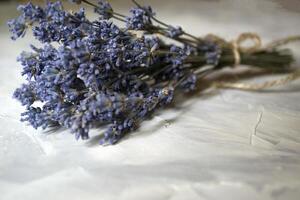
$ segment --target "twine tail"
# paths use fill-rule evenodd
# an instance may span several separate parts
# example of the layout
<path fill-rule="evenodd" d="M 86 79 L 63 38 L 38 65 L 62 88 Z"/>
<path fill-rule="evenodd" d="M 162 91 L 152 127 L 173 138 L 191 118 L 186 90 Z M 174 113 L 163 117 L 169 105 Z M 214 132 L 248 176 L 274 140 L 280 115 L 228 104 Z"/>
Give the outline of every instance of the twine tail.
<path fill-rule="evenodd" d="M 285 38 L 277 40 L 274 41 L 270 43 L 265 46 L 265 49 L 273 49 L 278 47 L 281 46 L 285 45 L 292 42 L 299 41 L 300 41 L 300 35 L 296 36 L 292 36 Z"/>
<path fill-rule="evenodd" d="M 217 82 L 213 83 L 213 86 L 219 88 L 227 88 L 245 90 L 250 90 L 255 91 L 264 89 L 272 87 L 277 86 L 283 85 L 291 82 L 295 80 L 300 78 L 300 70 L 298 70 L 290 74 L 285 77 L 279 79 L 263 82 L 265 83 L 257 84 L 242 83 L 228 82 Z"/>

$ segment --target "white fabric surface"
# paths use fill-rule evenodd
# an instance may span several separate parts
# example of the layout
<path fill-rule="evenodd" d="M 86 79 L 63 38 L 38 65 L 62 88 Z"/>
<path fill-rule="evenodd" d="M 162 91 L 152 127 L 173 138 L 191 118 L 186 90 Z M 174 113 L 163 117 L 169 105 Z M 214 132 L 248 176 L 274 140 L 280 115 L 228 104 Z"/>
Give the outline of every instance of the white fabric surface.
<path fill-rule="evenodd" d="M 19 116 L 23 109 L 17 101 L 11 99 L 12 92 L 22 81 L 20 77 L 21 68 L 14 58 L 24 49 L 28 49 L 29 38 L 14 42 L 10 41 L 6 28 L 3 24 L 0 28 L 0 183 L 0 200 L 17 200 L 114 199 L 170 199 L 174 200 L 181 199 L 260 199 L 264 200 L 275 199 L 300 199 L 300 104 L 300 80 L 268 92 L 248 92 L 229 90 L 222 90 L 197 94 L 186 101 L 178 101 L 178 105 L 158 113 L 151 119 L 143 123 L 140 129 L 123 140 L 117 145 L 104 147 L 97 145 L 97 137 L 102 130 L 92 130 L 93 138 L 89 141 L 76 141 L 68 131 L 60 131 L 49 134 L 32 128 L 19 121 Z M 154 5 L 159 17 L 173 24 L 183 24 L 188 31 L 201 35 L 212 32 L 230 39 L 245 31 L 256 31 L 267 41 L 276 38 L 299 33 L 300 21 L 299 10 L 286 2 L 294 3 L 299 6 L 296 1 L 279 1 L 286 4 L 281 4 L 271 1 L 249 0 L 203 1 L 190 0 L 174 3 L 147 2 Z M 15 16 L 15 4 L 1 3 L 1 22 L 5 22 L 9 16 Z M 125 1 L 119 4 L 114 4 L 117 8 L 124 9 L 129 7 Z M 282 9 L 280 5 L 293 9 L 290 11 Z M 299 56 L 299 48 L 292 46 L 296 52 Z"/>

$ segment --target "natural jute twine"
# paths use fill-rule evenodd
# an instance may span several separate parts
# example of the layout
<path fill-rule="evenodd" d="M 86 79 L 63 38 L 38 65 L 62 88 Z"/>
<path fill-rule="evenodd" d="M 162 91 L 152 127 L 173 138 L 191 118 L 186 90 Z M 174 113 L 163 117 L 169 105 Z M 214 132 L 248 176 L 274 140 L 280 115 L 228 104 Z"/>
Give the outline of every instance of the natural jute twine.
<path fill-rule="evenodd" d="M 300 36 L 292 36 L 274 41 L 268 44 L 263 48 L 262 45 L 261 39 L 258 34 L 254 33 L 241 33 L 237 39 L 230 42 L 228 42 L 221 38 L 215 35 L 210 34 L 205 37 L 208 38 L 222 45 L 229 45 L 231 46 L 234 58 L 234 63 L 233 67 L 239 66 L 241 62 L 241 58 L 240 53 L 251 53 L 263 50 L 266 50 L 276 48 L 280 46 L 285 45 L 291 42 L 300 41 Z M 212 84 L 213 87 L 224 88 L 230 88 L 244 90 L 260 90 L 272 87 L 277 86 L 283 85 L 288 83 L 299 78 L 300 78 L 300 70 L 297 70 L 292 73 L 282 78 L 274 80 L 264 82 L 260 84 L 236 83 L 238 82 L 216 82 Z M 253 41 L 253 45 L 249 47 L 243 47 L 241 44 L 248 40 Z"/>

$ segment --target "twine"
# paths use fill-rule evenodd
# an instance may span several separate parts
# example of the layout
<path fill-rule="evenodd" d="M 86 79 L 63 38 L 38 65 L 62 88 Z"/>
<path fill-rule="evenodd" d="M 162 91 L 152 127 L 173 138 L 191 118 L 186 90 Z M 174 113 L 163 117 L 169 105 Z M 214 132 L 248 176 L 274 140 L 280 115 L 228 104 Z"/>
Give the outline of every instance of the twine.
<path fill-rule="evenodd" d="M 240 52 L 247 53 L 251 53 L 260 50 L 260 49 L 262 45 L 260 37 L 255 33 L 241 33 L 237 39 L 232 41 L 231 44 L 234 57 L 234 63 L 233 67 L 236 67 L 240 65 L 241 63 L 241 57 Z M 252 40 L 253 44 L 253 46 L 247 47 L 243 47 L 242 44 L 243 43 L 248 40 Z"/>
<path fill-rule="evenodd" d="M 300 36 L 292 36 L 274 41 L 262 48 L 262 44 L 261 39 L 259 35 L 255 33 L 241 33 L 237 39 L 232 41 L 228 43 L 223 39 L 215 35 L 210 34 L 206 38 L 211 39 L 221 45 L 230 45 L 233 53 L 234 59 L 234 65 L 231 67 L 238 67 L 241 63 L 241 57 L 240 53 L 252 53 L 263 50 L 268 50 L 276 48 L 286 44 L 300 40 Z M 230 88 L 244 90 L 260 90 L 272 87 L 286 84 L 291 82 L 296 79 L 300 78 L 300 70 L 298 70 L 282 78 L 265 82 L 261 84 L 234 83 L 232 82 L 217 82 L 213 83 L 213 87 L 224 88 Z M 248 47 L 243 47 L 241 44 L 250 39 L 253 43 L 253 45 Z"/>
<path fill-rule="evenodd" d="M 231 67 L 235 67 L 241 64 L 241 57 L 240 53 L 251 53 L 260 50 L 262 45 L 261 39 L 258 34 L 254 33 L 246 32 L 248 33 L 243 33 L 238 36 L 238 38 L 230 42 L 228 42 L 222 38 L 218 36 L 213 34 L 209 34 L 205 36 L 205 40 L 209 40 L 214 42 L 223 47 L 227 46 L 231 47 L 234 59 L 234 65 Z M 247 42 L 245 41 L 249 40 L 253 42 L 253 46 L 245 47 L 242 46 L 242 43 Z"/>
<path fill-rule="evenodd" d="M 296 36 L 292 36 L 285 38 L 273 41 L 274 42 L 271 42 L 265 46 L 265 49 L 273 49 L 278 47 L 281 46 L 285 45 L 292 42 L 299 41 L 300 39 L 300 35 Z"/>
<path fill-rule="evenodd" d="M 246 90 L 250 90 L 255 91 L 264 89 L 276 86 L 280 86 L 291 82 L 292 81 L 297 79 L 300 78 L 300 70 L 298 70 L 290 74 L 285 77 L 278 79 L 270 81 L 267 81 L 260 84 L 255 84 L 241 83 L 223 82 L 216 82 L 212 85 L 215 87 L 222 88 L 228 88 Z"/>

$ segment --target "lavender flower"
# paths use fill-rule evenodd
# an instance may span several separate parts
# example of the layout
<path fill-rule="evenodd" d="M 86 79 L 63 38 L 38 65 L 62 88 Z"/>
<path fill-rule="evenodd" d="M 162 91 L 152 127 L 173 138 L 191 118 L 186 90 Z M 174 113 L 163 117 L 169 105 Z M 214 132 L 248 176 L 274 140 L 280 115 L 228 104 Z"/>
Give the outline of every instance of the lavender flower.
<path fill-rule="evenodd" d="M 95 7 L 95 12 L 99 14 L 100 15 L 100 19 L 110 19 L 113 15 L 113 10 L 111 6 L 108 2 L 103 0 L 99 0 L 98 3 L 98 7 Z"/>
<path fill-rule="evenodd" d="M 176 38 L 182 35 L 183 35 L 183 31 L 181 27 L 179 26 L 173 27 L 175 26 L 169 26 L 167 30 L 167 35 L 172 38 Z"/>
<path fill-rule="evenodd" d="M 219 62 L 219 60 L 221 56 L 222 51 L 220 47 L 216 44 L 210 41 L 207 41 L 205 44 L 198 47 L 201 51 L 205 52 L 206 63 L 209 65 L 212 65 L 217 66 Z"/>
<path fill-rule="evenodd" d="M 11 38 L 12 40 L 16 40 L 17 38 L 22 37 L 26 34 L 25 33 L 27 26 L 25 24 L 25 19 L 22 17 L 18 17 L 20 18 L 9 20 L 8 22 L 9 30 L 12 34 Z"/>
<path fill-rule="evenodd" d="M 196 86 L 197 78 L 196 74 L 192 73 L 190 75 L 186 76 L 186 78 L 184 79 L 180 85 L 181 88 L 184 89 L 185 92 L 189 92 L 195 90 Z"/>
<path fill-rule="evenodd" d="M 153 26 L 151 19 L 154 15 L 151 7 L 138 7 L 131 10 L 131 16 L 125 18 L 127 29 L 120 28 L 110 21 L 104 20 L 113 17 L 114 13 L 110 5 L 104 1 L 99 1 L 95 8 L 96 12 L 101 15 L 101 20 L 90 22 L 85 16 L 84 8 L 72 14 L 64 11 L 61 2 L 48 2 L 43 9 L 30 3 L 19 7 L 22 16 L 10 22 L 9 26 L 14 39 L 24 35 L 28 22 L 32 25 L 33 34 L 37 40 L 46 44 L 39 48 L 32 46 L 32 52 L 24 52 L 17 58 L 23 67 L 22 75 L 26 76 L 28 83 L 23 85 L 15 91 L 14 97 L 27 107 L 27 111 L 23 115 L 22 121 L 28 121 L 34 128 L 41 127 L 45 128 L 52 124 L 56 124 L 69 128 L 76 138 L 89 139 L 88 131 L 97 123 L 109 124 L 101 143 L 114 144 L 127 133 L 137 129 L 140 123 L 157 109 L 171 102 L 173 98 L 176 82 L 185 78 L 177 88 L 187 90 L 194 89 L 196 79 L 193 75 L 185 77 L 187 71 L 184 67 L 185 61 L 191 54 L 191 47 L 185 43 L 183 47 L 165 44 L 162 39 L 148 33 Z M 181 27 L 170 27 L 168 35 L 175 38 L 180 37 L 183 33 Z M 145 34 L 139 37 L 131 33 L 128 29 L 147 30 Z M 43 103 L 43 107 L 31 107 L 36 100 Z M 83 1 L 71 1 L 80 4 Z M 56 49 L 52 43 L 58 43 Z"/>
<path fill-rule="evenodd" d="M 43 9 L 41 7 L 33 5 L 31 2 L 30 2 L 25 5 L 22 5 L 18 6 L 18 10 L 23 14 L 21 16 L 28 22 L 33 22 L 38 21 L 44 18 L 45 17 L 45 13 Z"/>
<path fill-rule="evenodd" d="M 149 28 L 152 24 L 151 19 L 151 13 L 147 12 L 147 10 L 140 8 L 133 8 L 130 10 L 131 16 L 127 17 L 126 20 L 126 27 L 129 29 L 137 30 L 141 30 Z M 147 9 L 150 10 L 152 9 Z"/>
<path fill-rule="evenodd" d="M 20 101 L 23 106 L 27 106 L 28 107 L 34 103 L 37 100 L 36 97 L 34 90 L 34 85 L 30 83 L 28 84 L 22 84 L 22 86 L 21 87 L 16 89 L 13 95 L 13 97 Z"/>
<path fill-rule="evenodd" d="M 41 127 L 44 129 L 48 127 L 51 123 L 47 117 L 47 114 L 44 112 L 43 112 L 41 108 L 37 107 L 38 108 L 33 107 L 29 107 L 27 111 L 21 114 L 23 118 L 22 117 L 21 121 L 25 121 L 29 122 L 32 126 L 33 127 L 36 129 L 39 127 Z"/>
<path fill-rule="evenodd" d="M 135 2 L 136 7 L 130 10 L 130 17 L 115 13 L 109 3 L 105 1 L 99 1 L 97 5 L 84 0 L 70 0 L 70 2 L 79 4 L 83 2 L 94 7 L 96 13 L 100 14 L 100 19 L 89 21 L 86 17 L 84 8 L 71 13 L 64 10 L 61 2 L 47 2 L 43 8 L 30 3 L 18 7 L 21 16 L 8 22 L 9 29 L 14 40 L 25 35 L 27 28 L 31 27 L 35 38 L 43 44 L 40 48 L 31 45 L 31 52 L 22 52 L 18 59 L 22 67 L 22 76 L 26 76 L 26 83 L 15 90 L 13 97 L 20 101 L 26 108 L 21 120 L 29 122 L 34 128 L 45 128 L 53 126 L 62 126 L 71 130 L 77 139 L 88 139 L 90 129 L 96 126 L 103 125 L 107 127 L 100 144 L 114 144 L 127 134 L 137 129 L 143 121 L 157 110 L 164 107 L 173 101 L 175 92 L 179 91 L 188 92 L 195 89 L 198 77 L 195 71 L 205 64 L 210 64 L 214 66 L 213 70 L 229 64 L 226 59 L 221 61 L 223 53 L 233 51 L 227 49 L 223 52 L 221 46 L 211 41 L 201 41 L 196 37 L 185 33 L 182 28 L 169 25 L 156 19 L 151 7 L 142 6 Z M 125 28 L 115 25 L 109 18 L 117 19 L 124 23 Z M 171 37 L 173 42 L 166 42 L 162 36 Z M 42 105 L 39 107 L 33 107 L 37 101 Z M 132 30 L 139 30 L 139 34 Z"/>

